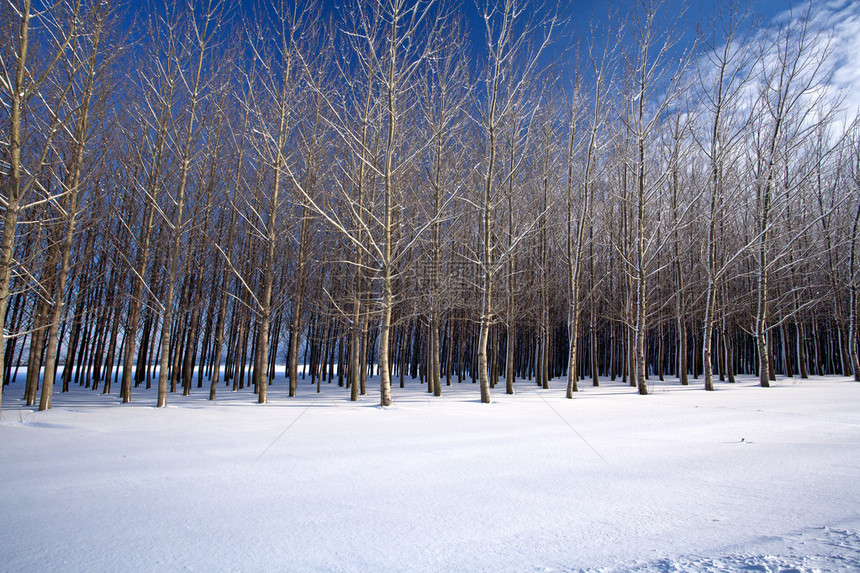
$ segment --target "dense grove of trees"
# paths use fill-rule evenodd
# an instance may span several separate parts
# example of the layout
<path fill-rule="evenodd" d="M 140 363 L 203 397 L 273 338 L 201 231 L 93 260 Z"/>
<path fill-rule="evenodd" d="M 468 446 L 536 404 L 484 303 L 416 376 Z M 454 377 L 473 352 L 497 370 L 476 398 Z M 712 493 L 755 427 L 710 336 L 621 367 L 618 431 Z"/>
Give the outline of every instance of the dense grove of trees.
<path fill-rule="evenodd" d="M 481 29 L 468 30 L 459 3 L 427 0 L 354 1 L 330 15 L 310 1 L 277 0 L 239 9 L 226 0 L 155 1 L 142 12 L 99 0 L 4 0 L 0 6 L 0 95 L 2 226 L 0 249 L 0 314 L 5 318 L 0 363 L 5 385 L 26 368 L 26 383 L 12 386 L 30 404 L 49 409 L 53 390 L 80 384 L 131 401 L 138 386 L 157 384 L 159 407 L 175 392 L 206 384 L 213 400 L 218 392 L 251 388 L 263 404 L 270 384 L 336 384 L 355 400 L 367 392 L 367 376 L 379 375 L 381 404 L 391 404 L 392 386 L 415 378 L 437 397 L 454 382 L 477 382 L 485 403 L 500 380 L 512 394 L 515 378 L 546 386 L 561 376 L 571 398 L 582 381 L 620 380 L 647 394 L 649 377 L 677 376 L 682 384 L 756 374 L 764 387 L 778 375 L 852 374 L 860 381 L 857 344 L 857 246 L 860 217 L 860 129 L 832 84 L 831 38 L 807 9 L 762 26 L 739 0 L 721 0 L 697 22 L 675 6 L 632 0 L 588 28 L 525 0 L 480 0 Z"/>

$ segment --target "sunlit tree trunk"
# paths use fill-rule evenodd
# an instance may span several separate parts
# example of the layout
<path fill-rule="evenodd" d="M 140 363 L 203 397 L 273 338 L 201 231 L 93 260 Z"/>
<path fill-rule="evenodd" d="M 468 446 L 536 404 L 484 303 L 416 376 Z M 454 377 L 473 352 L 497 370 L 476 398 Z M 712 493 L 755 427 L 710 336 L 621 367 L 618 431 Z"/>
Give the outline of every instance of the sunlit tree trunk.
<path fill-rule="evenodd" d="M 38 92 L 78 33 L 78 15 L 80 11 L 80 0 L 73 2 L 69 28 L 54 31 L 55 49 L 48 48 L 44 67 L 40 70 L 28 69 L 28 55 L 30 48 L 32 5 L 31 0 L 22 0 L 21 4 L 15 7 L 18 33 L 13 50 L 14 56 L 8 69 L 14 69 L 13 85 L 2 82 L 9 111 L 8 168 L 5 188 L 3 226 L 0 236 L 0 324 L 4 327 L 0 333 L 0 372 L 5 372 L 5 325 L 10 293 L 10 284 L 19 214 L 24 207 L 23 200 L 28 191 L 35 185 L 37 176 L 50 152 L 53 138 L 60 128 L 61 116 L 58 110 L 54 110 L 53 119 L 48 125 L 47 132 L 42 134 L 41 148 L 35 158 L 35 164 L 24 166 L 22 158 L 22 150 L 29 135 L 25 130 L 27 104 Z M 60 105 L 72 86 L 70 78 L 55 104 Z M 2 406 L 2 384 L 0 384 L 0 406 Z M 25 182 L 26 173 L 34 174 Z M 45 17 L 47 12 L 39 15 Z M 54 8 L 47 8 L 48 12 Z"/>
<path fill-rule="evenodd" d="M 183 211 L 185 206 L 188 175 L 192 159 L 191 149 L 194 138 L 197 107 L 201 99 L 200 89 L 203 85 L 203 64 L 215 30 L 218 26 L 218 21 L 221 4 L 221 0 L 209 0 L 207 8 L 203 15 L 202 29 L 198 31 L 195 37 L 199 43 L 196 47 L 198 51 L 193 73 L 185 136 L 181 151 L 179 181 L 175 199 L 175 211 L 170 230 L 170 246 L 168 250 L 168 270 L 166 292 L 163 304 L 162 315 L 161 352 L 159 368 L 157 407 L 165 407 L 167 398 L 168 366 L 170 358 L 170 332 L 173 319 L 175 284 L 177 279 L 181 244 L 184 231 Z"/>
<path fill-rule="evenodd" d="M 81 173 L 88 134 L 89 116 L 98 68 L 97 59 L 99 55 L 101 37 L 106 19 L 111 16 L 106 5 L 99 4 L 92 15 L 91 44 L 86 66 L 84 86 L 79 105 L 74 133 L 73 154 L 66 184 L 65 195 L 62 202 L 66 216 L 64 234 L 60 249 L 60 265 L 56 272 L 52 309 L 49 320 L 49 327 L 45 360 L 45 375 L 39 407 L 40 412 L 51 407 L 58 348 L 58 329 L 62 317 L 66 284 L 69 272 L 71 254 L 78 212 L 78 197 L 81 185 Z"/>

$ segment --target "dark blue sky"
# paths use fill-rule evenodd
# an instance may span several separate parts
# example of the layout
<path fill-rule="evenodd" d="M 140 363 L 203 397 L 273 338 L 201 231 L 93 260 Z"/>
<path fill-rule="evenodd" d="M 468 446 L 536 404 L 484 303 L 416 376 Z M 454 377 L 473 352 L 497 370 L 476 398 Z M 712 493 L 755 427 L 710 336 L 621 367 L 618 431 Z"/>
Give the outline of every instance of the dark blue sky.
<path fill-rule="evenodd" d="M 548 12 L 557 11 L 560 17 L 568 22 L 565 28 L 556 32 L 554 45 L 550 53 L 549 58 L 558 56 L 578 43 L 584 46 L 588 41 L 592 22 L 605 23 L 611 10 L 623 18 L 635 0 L 544 0 Z M 714 0 L 691 0 L 682 3 L 671 0 L 665 0 L 659 12 L 668 18 L 675 18 L 681 13 L 682 7 L 686 6 L 679 29 L 689 34 L 690 41 L 697 25 L 706 20 L 713 10 Z M 453 9 L 460 11 L 462 20 L 471 37 L 473 57 L 486 53 L 483 47 L 485 28 L 478 6 L 486 0 L 466 0 L 458 2 L 452 0 Z M 762 24 L 767 25 L 777 15 L 791 8 L 802 9 L 808 5 L 801 0 L 753 0 L 753 10 L 761 19 Z M 349 10 L 354 0 L 317 0 L 317 4 L 327 14 Z M 157 4 L 183 0 L 129 0 L 129 20 L 136 14 L 141 15 L 153 1 Z M 230 5 L 249 15 L 256 0 L 224 0 Z M 266 4 L 268 0 L 261 0 L 262 5 Z"/>
<path fill-rule="evenodd" d="M 618 0 L 611 2 L 604 0 L 591 1 L 587 0 L 548 0 L 546 4 L 550 11 L 557 10 L 560 16 L 571 23 L 573 34 L 583 37 L 588 34 L 590 22 L 594 19 L 604 22 L 613 6 L 621 10 L 631 0 Z M 686 4 L 685 24 L 692 28 L 699 19 L 713 11 L 713 0 L 692 0 L 685 3 L 666 0 L 660 11 L 673 17 L 681 11 L 681 7 Z M 484 32 L 484 24 L 476 4 L 483 3 L 483 0 L 465 0 L 460 2 L 453 2 L 454 7 L 458 5 L 464 19 L 470 29 L 473 41 L 480 41 Z M 806 5 L 802 2 L 786 0 L 753 0 L 754 8 L 766 23 L 777 14 L 793 6 L 800 7 Z M 327 11 L 346 10 L 351 4 L 352 0 L 319 0 Z"/>
<path fill-rule="evenodd" d="M 612 10 L 617 16 L 623 18 L 629 6 L 634 0 L 594 0 L 544 0 L 548 13 L 556 10 L 560 18 L 567 21 L 567 27 L 556 31 L 554 43 L 546 59 L 567 59 L 562 55 L 578 43 L 584 47 L 587 43 L 593 22 L 605 24 Z M 692 41 L 697 24 L 706 20 L 713 11 L 714 0 L 690 0 L 684 3 L 671 0 L 665 0 L 664 4 L 659 8 L 660 14 L 667 18 L 677 17 L 685 6 L 685 11 L 679 27 L 684 33 L 689 33 L 688 41 Z M 460 11 L 463 22 L 471 37 L 473 57 L 479 58 L 487 52 L 483 47 L 485 27 L 478 5 L 483 4 L 486 0 L 465 0 L 460 2 L 452 1 L 453 8 Z M 753 0 L 753 13 L 761 18 L 761 22 L 766 25 L 778 14 L 787 10 L 794 4 L 795 8 L 801 8 L 806 6 L 802 1 L 780 0 Z M 327 13 L 348 10 L 353 0 L 318 0 Z"/>

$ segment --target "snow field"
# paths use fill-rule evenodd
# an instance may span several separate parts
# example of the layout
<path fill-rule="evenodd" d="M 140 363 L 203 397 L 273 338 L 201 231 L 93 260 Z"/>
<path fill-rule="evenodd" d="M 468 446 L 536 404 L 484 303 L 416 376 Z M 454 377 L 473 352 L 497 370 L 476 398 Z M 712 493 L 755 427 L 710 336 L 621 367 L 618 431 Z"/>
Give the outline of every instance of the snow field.
<path fill-rule="evenodd" d="M 219 386 L 219 400 L 210 404 L 206 387 L 187 397 L 169 395 L 167 408 L 154 409 L 155 390 L 133 389 L 133 404 L 76 387 L 68 394 L 55 393 L 53 410 L 40 413 L 20 404 L 21 384 L 5 388 L 0 439 L 0 571 L 791 571 L 860 571 L 860 385 L 845 378 L 783 379 L 765 390 L 746 377 L 734 385 L 719 383 L 717 392 L 651 380 L 652 394 L 643 398 L 619 382 L 584 388 L 573 400 L 565 400 L 562 381 L 554 380 L 550 391 L 519 380 L 514 397 L 496 391 L 492 405 L 480 405 L 477 385 L 456 383 L 434 399 L 416 381 L 392 390 L 395 406 L 380 409 L 376 384 L 368 382 L 369 395 L 352 404 L 344 390 L 324 383 L 320 395 L 307 383 L 299 385 L 299 397 L 289 399 L 281 380 L 269 388 L 269 405 L 256 405 L 249 390 L 234 394 Z"/>

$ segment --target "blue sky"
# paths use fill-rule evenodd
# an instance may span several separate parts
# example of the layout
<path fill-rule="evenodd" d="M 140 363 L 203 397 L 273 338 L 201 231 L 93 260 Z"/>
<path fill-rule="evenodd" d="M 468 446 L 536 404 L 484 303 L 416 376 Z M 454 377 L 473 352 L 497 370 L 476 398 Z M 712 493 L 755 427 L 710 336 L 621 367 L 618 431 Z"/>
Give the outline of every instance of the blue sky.
<path fill-rule="evenodd" d="M 753 9 L 763 27 L 772 26 L 775 18 L 785 14 L 792 9 L 797 13 L 811 5 L 816 24 L 831 37 L 837 68 L 834 78 L 836 85 L 848 92 L 846 108 L 860 109 L 860 80 L 860 3 L 855 0 L 815 0 L 810 4 L 802 0 L 759 0 L 754 2 Z M 586 44 L 589 34 L 590 22 L 594 19 L 605 22 L 612 5 L 625 12 L 635 0 L 592 1 L 584 0 L 546 0 L 545 4 L 551 10 L 557 9 L 561 17 L 568 19 L 570 23 L 567 29 L 556 35 L 556 41 L 551 56 L 556 56 L 578 42 Z M 660 9 L 663 14 L 670 18 L 678 15 L 685 5 L 686 9 L 679 28 L 690 33 L 690 40 L 697 24 L 706 20 L 713 10 L 714 0 L 690 0 L 685 3 L 666 0 Z M 454 2 L 455 8 L 459 3 L 459 9 L 472 37 L 474 57 L 485 53 L 482 45 L 484 29 L 478 6 L 486 0 L 466 0 L 462 2 Z M 354 0 L 316 0 L 325 12 L 348 10 Z M 183 0 L 129 0 L 132 14 L 153 1 L 157 4 Z M 225 0 L 231 6 L 239 5 L 243 11 L 250 13 L 250 7 L 255 2 Z"/>
<path fill-rule="evenodd" d="M 564 37 L 558 38 L 560 44 L 570 45 L 578 39 L 584 41 L 588 36 L 590 24 L 593 20 L 605 22 L 608 14 L 613 8 L 623 13 L 634 0 L 595 1 L 581 0 L 544 0 L 544 4 L 548 8 L 547 13 L 555 10 L 570 23 Z M 659 11 L 672 17 L 685 10 L 682 27 L 692 31 L 697 23 L 713 11 L 714 0 L 692 0 L 685 2 L 665 0 Z M 473 42 L 483 41 L 484 26 L 478 6 L 486 0 L 466 0 L 459 2 L 451 0 L 452 5 L 459 11 L 471 34 Z M 785 0 L 753 0 L 753 8 L 761 17 L 763 23 L 769 22 L 776 16 L 793 7 L 797 9 L 807 6 L 805 2 Z M 316 4 L 321 6 L 326 13 L 348 10 L 354 0 L 317 0 Z M 251 7 L 257 1 L 239 0 L 226 0 L 228 4 L 241 6 L 241 10 L 250 13 Z M 129 0 L 131 12 L 136 12 L 148 4 L 150 0 Z M 817 5 L 840 5 L 849 4 L 848 0 L 816 1 Z M 157 5 L 165 0 L 155 0 Z M 270 0 L 261 0 L 264 5 Z"/>
<path fill-rule="evenodd" d="M 579 42 L 583 44 L 587 42 L 591 25 L 595 21 L 605 23 L 610 12 L 620 13 L 622 17 L 634 0 L 593 1 L 585 0 L 543 0 L 548 12 L 557 11 L 560 17 L 568 21 L 568 27 L 558 33 L 552 52 L 556 54 Z M 713 11 L 715 0 L 691 0 L 684 2 L 665 0 L 658 10 L 668 18 L 675 17 L 683 11 L 683 19 L 679 22 L 680 29 L 690 33 L 690 40 L 697 24 L 706 20 Z M 465 0 L 460 2 L 453 1 L 452 5 L 459 10 L 471 36 L 474 55 L 483 54 L 482 45 L 485 29 L 479 6 L 487 0 Z M 780 0 L 753 0 L 753 13 L 760 18 L 762 25 L 768 25 L 774 18 L 792 8 L 796 10 L 807 7 L 807 3 L 802 1 Z M 326 11 L 335 11 L 348 10 L 354 0 L 318 0 Z M 850 3 L 846 0 L 825 2 L 816 0 L 817 5 L 836 5 Z"/>

